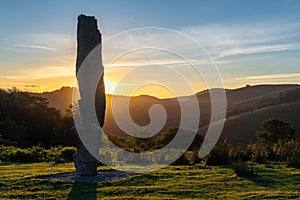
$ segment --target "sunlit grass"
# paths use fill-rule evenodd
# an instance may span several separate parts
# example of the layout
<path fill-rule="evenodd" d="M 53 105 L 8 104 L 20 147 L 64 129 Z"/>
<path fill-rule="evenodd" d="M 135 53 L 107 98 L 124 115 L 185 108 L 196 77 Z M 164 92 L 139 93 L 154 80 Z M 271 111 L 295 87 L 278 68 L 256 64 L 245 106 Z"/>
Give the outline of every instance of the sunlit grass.
<path fill-rule="evenodd" d="M 246 179 L 237 177 L 231 167 L 227 166 L 221 167 L 206 167 L 201 165 L 191 166 L 171 166 L 154 172 L 141 175 L 137 175 L 117 181 L 98 183 L 84 183 L 80 182 L 56 180 L 47 180 L 39 178 L 39 176 L 74 171 L 74 167 L 72 163 L 62 164 L 43 163 L 23 164 L 7 164 L 0 165 L 0 198 L 17 199 L 23 198 L 30 199 L 34 198 L 57 199 L 101 199 L 105 198 L 116 199 L 132 198 L 145 199 L 159 199 L 163 198 L 172 199 L 184 199 L 197 198 L 214 199 L 218 198 L 231 199 L 293 199 L 300 198 L 300 193 L 299 189 L 300 181 L 300 169 L 286 168 L 283 164 L 275 163 L 267 166 L 263 165 L 258 165 L 258 176 Z M 99 167 L 99 170 L 111 170 L 107 167 Z"/>

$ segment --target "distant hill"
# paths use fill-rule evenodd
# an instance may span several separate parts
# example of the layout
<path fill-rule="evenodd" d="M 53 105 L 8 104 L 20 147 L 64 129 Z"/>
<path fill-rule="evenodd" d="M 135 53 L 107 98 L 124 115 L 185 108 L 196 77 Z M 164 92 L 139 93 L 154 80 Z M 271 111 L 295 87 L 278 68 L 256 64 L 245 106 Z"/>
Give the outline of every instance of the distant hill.
<path fill-rule="evenodd" d="M 241 142 L 245 142 L 254 137 L 255 132 L 259 127 L 261 123 L 264 119 L 274 117 L 293 122 L 298 132 L 300 131 L 300 118 L 295 111 L 300 111 L 300 85 L 287 85 L 263 85 L 249 86 L 236 89 L 226 89 L 227 103 L 227 118 L 222 137 L 228 137 L 231 141 L 236 143 Z M 111 98 L 114 98 L 118 110 L 118 114 L 122 120 L 126 120 L 124 106 L 126 101 L 129 101 L 130 114 L 135 123 L 139 125 L 144 126 L 150 123 L 150 119 L 148 111 L 151 106 L 155 104 L 161 104 L 165 109 L 168 117 L 163 130 L 171 126 L 176 126 L 180 124 L 180 109 L 178 100 L 176 98 L 160 99 L 155 97 L 144 95 L 133 97 L 107 95 L 107 106 L 104 131 L 119 134 L 124 134 L 122 130 L 118 127 L 112 116 L 111 105 Z M 73 89 L 70 87 L 64 87 L 59 90 L 38 94 L 50 100 L 50 105 L 64 112 L 69 106 L 72 100 L 72 93 Z M 206 90 L 196 94 L 201 112 L 201 120 L 198 127 L 204 127 L 210 122 L 210 99 L 209 92 Z M 186 101 L 192 101 L 190 96 L 178 97 L 182 98 Z M 222 90 L 214 89 L 210 92 L 219 92 Z"/>
<path fill-rule="evenodd" d="M 229 98 L 228 101 L 231 102 L 237 103 L 250 100 L 264 97 L 269 96 L 277 96 L 278 94 L 294 88 L 299 88 L 299 85 L 259 85 L 255 86 L 247 86 L 245 87 L 232 90 L 228 90 L 227 94 Z"/>
<path fill-rule="evenodd" d="M 226 89 L 226 93 L 228 106 L 230 106 L 247 101 L 261 98 L 266 97 L 273 97 L 278 95 L 289 90 L 294 89 L 300 88 L 300 85 L 294 84 L 285 84 L 283 85 L 262 85 L 248 86 L 240 88 L 234 89 Z M 209 101 L 210 97 L 209 96 L 209 92 L 210 91 L 206 90 L 196 94 L 198 98 L 199 101 Z M 214 89 L 214 91 L 219 91 L 216 89 Z"/>
<path fill-rule="evenodd" d="M 300 111 L 300 102 L 296 103 L 290 103 L 273 106 L 255 110 L 237 115 L 233 116 L 226 120 L 224 126 L 223 130 L 221 134 L 220 140 L 224 140 L 226 137 L 232 144 L 246 143 L 255 138 L 255 134 L 260 128 L 262 121 L 269 118 L 275 118 L 291 122 L 296 130 L 296 136 L 300 138 L 300 119 L 299 115 Z M 208 128 L 204 127 L 200 128 L 200 132 L 204 132 Z"/>
<path fill-rule="evenodd" d="M 50 92 L 48 92 L 38 93 L 37 95 L 41 96 L 49 100 L 49 106 L 54 107 L 61 111 L 63 113 L 64 113 L 66 109 L 70 106 L 72 102 L 72 98 L 73 88 L 71 87 L 62 87 L 61 89 Z"/>

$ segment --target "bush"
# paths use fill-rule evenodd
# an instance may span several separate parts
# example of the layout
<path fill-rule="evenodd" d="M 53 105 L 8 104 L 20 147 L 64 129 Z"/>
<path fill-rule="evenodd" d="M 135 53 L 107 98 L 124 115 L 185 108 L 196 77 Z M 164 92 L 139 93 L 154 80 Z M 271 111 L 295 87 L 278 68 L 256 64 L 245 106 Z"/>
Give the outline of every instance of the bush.
<path fill-rule="evenodd" d="M 173 165 L 190 165 L 191 163 L 189 159 L 188 160 L 187 152 L 186 152 L 180 156 L 176 161 L 171 164 Z"/>
<path fill-rule="evenodd" d="M 233 147 L 230 153 L 230 162 L 243 162 L 254 161 L 255 155 L 251 148 L 251 145 L 239 145 L 234 147 Z"/>
<path fill-rule="evenodd" d="M 73 156 L 76 152 L 76 149 L 73 147 L 64 147 L 60 152 L 60 153 L 57 157 L 55 161 L 55 162 L 60 163 L 72 162 L 73 160 Z"/>
<path fill-rule="evenodd" d="M 0 148 L 0 161 L 5 162 L 70 162 L 72 161 L 72 157 L 76 150 L 74 147 L 53 147 L 49 149 L 46 149 L 42 147 L 38 146 L 23 149 L 18 147 L 12 146 L 7 146 L 1 145 Z"/>
<path fill-rule="evenodd" d="M 290 122 L 280 120 L 273 118 L 265 120 L 264 120 L 261 126 L 261 130 L 259 130 L 256 134 L 257 139 L 262 142 L 266 144 L 274 144 L 281 140 L 285 140 L 286 141 L 294 138 L 295 130 L 293 126 Z"/>
<path fill-rule="evenodd" d="M 237 176 L 242 177 L 251 177 L 256 176 L 255 170 L 256 172 L 256 165 L 255 167 L 254 163 L 250 162 L 240 162 L 242 163 L 237 163 L 233 164 L 233 168 Z"/>
<path fill-rule="evenodd" d="M 289 167 L 300 168 L 300 157 L 299 153 L 298 156 L 295 152 L 295 154 L 288 158 L 287 159 L 286 163 L 287 167 Z"/>
<path fill-rule="evenodd" d="M 226 138 L 223 142 L 217 144 L 212 150 L 209 154 L 207 158 L 206 163 L 208 165 L 214 165 L 218 166 L 219 165 L 225 165 L 229 164 L 230 158 L 230 154 L 233 148 L 231 144 L 230 145 Z"/>
<path fill-rule="evenodd" d="M 270 161 L 281 162 L 285 162 L 289 167 L 291 162 L 296 164 L 292 164 L 290 165 L 296 166 L 297 160 L 300 156 L 300 140 L 298 139 L 292 139 L 287 141 L 283 140 L 279 140 L 277 143 L 271 144 L 267 144 L 259 142 L 253 144 L 249 144 L 248 146 L 251 150 L 253 153 L 254 158 L 252 161 L 263 163 Z"/>
<path fill-rule="evenodd" d="M 189 161 L 190 164 L 197 164 L 201 162 L 201 161 L 198 155 L 198 151 L 187 151 L 185 154 L 185 156 Z"/>
<path fill-rule="evenodd" d="M 255 144 L 250 144 L 248 145 L 251 150 L 253 153 L 253 161 L 260 163 L 265 163 L 268 159 L 270 152 L 270 147 L 266 145 L 264 145 L 261 143 L 253 143 Z"/>
<path fill-rule="evenodd" d="M 300 168 L 300 140 L 292 140 L 285 144 L 285 146 L 284 151 L 286 155 L 286 164 L 289 168 L 290 167 Z"/>
<path fill-rule="evenodd" d="M 16 151 L 12 152 L 9 156 L 9 160 L 12 162 L 33 162 L 33 160 L 31 158 L 31 154 L 29 150 L 25 149 L 17 149 Z"/>

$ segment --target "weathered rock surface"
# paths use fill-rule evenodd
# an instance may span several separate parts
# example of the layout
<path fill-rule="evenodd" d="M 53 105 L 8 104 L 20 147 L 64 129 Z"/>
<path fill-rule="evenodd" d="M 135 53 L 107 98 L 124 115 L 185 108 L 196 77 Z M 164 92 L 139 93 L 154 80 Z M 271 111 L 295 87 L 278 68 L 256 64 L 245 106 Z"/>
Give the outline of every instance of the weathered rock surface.
<path fill-rule="evenodd" d="M 81 15 L 78 17 L 77 32 L 77 48 L 76 71 L 76 76 L 84 60 L 87 56 L 97 45 L 101 45 L 101 35 L 98 29 L 97 25 L 97 21 L 95 17 L 89 16 Z M 82 143 L 79 137 L 75 128 L 73 128 L 73 132 L 76 138 L 77 144 L 77 152 L 73 157 L 76 169 L 77 174 L 83 176 L 90 176 L 97 175 L 97 159 L 92 156 Z M 97 87 L 97 91 L 95 97 L 95 108 L 97 116 L 98 121 L 101 127 L 103 126 L 105 114 L 105 107 L 106 103 L 105 94 L 105 89 L 102 75 L 98 83 Z M 97 67 L 103 67 L 102 63 L 97 63 Z"/>

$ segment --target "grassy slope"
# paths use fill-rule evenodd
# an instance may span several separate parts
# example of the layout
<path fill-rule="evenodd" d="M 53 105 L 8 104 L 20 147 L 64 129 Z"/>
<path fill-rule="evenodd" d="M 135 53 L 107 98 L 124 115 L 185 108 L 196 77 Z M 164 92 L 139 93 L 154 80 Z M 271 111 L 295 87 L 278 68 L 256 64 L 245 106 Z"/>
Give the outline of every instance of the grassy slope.
<path fill-rule="evenodd" d="M 227 120 L 226 120 L 224 128 L 222 132 L 221 138 L 227 138 L 233 143 L 247 143 L 250 139 L 254 139 L 256 131 L 260 129 L 261 124 L 263 120 L 270 118 L 275 118 L 288 121 L 292 123 L 297 131 L 296 134 L 300 138 L 300 118 L 295 116 L 299 116 L 300 110 L 300 102 L 296 103 L 283 104 L 256 110 L 245 113 L 231 117 Z"/>
<path fill-rule="evenodd" d="M 0 199 L 16 199 L 25 198 L 30 199 L 34 198 L 53 199 L 100 199 L 107 198 L 114 199 L 121 198 L 155 199 L 164 198 L 172 199 L 191 198 L 197 198 L 214 199 L 218 198 L 245 199 L 262 199 L 266 198 L 271 199 L 293 199 L 300 198 L 299 183 L 300 185 L 300 169 L 286 168 L 282 165 L 273 163 L 272 168 L 267 168 L 263 165 L 259 165 L 258 170 L 258 176 L 253 178 L 247 179 L 236 177 L 232 169 L 225 167 L 218 167 L 206 168 L 202 166 L 173 166 L 151 173 L 136 176 L 112 182 L 100 183 L 81 183 L 70 181 L 51 181 L 39 179 L 35 176 L 53 173 L 69 172 L 74 170 L 73 163 L 53 165 L 50 163 L 35 163 L 33 164 L 4 164 L 0 166 Z M 109 170 L 105 167 L 102 167 L 103 170 Z"/>

